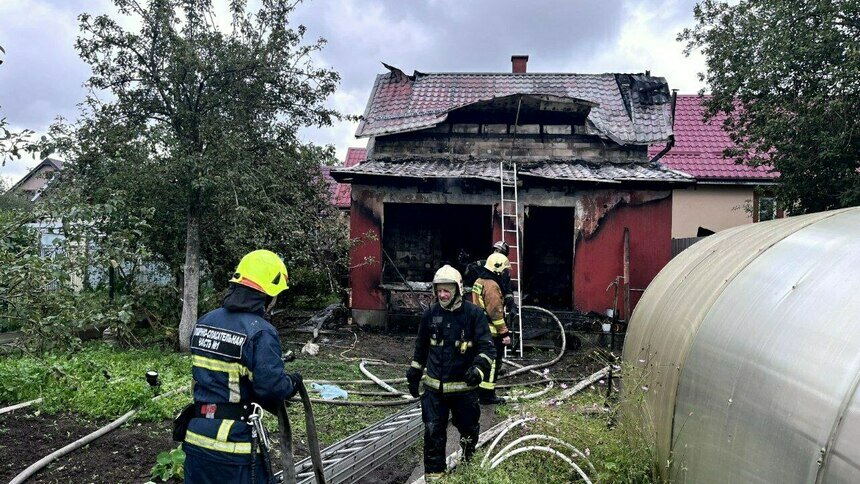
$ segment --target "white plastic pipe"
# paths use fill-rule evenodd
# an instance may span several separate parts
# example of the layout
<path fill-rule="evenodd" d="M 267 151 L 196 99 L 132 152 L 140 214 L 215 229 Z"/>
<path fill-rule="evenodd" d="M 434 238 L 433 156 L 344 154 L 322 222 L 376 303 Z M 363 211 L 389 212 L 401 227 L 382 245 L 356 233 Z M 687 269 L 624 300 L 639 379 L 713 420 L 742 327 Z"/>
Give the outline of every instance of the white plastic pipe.
<path fill-rule="evenodd" d="M 574 468 L 587 484 L 592 484 L 592 482 L 580 467 L 569 458 L 551 447 L 541 446 L 529 446 L 518 448 L 510 452 L 502 458 L 494 463 L 490 468 L 493 469 L 509 458 L 522 453 L 533 451 L 545 452 L 560 458 L 573 468 Z"/>
<path fill-rule="evenodd" d="M 13 405 L 0 409 L 0 415 L 19 409 L 28 407 L 35 404 L 41 403 L 43 400 L 41 397 L 36 399 L 20 403 Z"/>
<path fill-rule="evenodd" d="M 10 484 L 18 484 L 22 483 L 29 478 L 55 460 L 79 448 L 84 446 L 121 426 L 139 411 L 139 408 L 130 411 L 98 430 L 83 437 L 44 457 L 27 468 L 10 481 Z M 189 385 L 156 396 L 150 400 L 156 401 L 162 398 L 191 389 Z"/>
<path fill-rule="evenodd" d="M 573 387 L 563 391 L 555 398 L 558 400 L 565 399 L 570 397 L 587 387 L 604 378 L 609 374 L 610 367 L 606 366 L 578 383 Z"/>

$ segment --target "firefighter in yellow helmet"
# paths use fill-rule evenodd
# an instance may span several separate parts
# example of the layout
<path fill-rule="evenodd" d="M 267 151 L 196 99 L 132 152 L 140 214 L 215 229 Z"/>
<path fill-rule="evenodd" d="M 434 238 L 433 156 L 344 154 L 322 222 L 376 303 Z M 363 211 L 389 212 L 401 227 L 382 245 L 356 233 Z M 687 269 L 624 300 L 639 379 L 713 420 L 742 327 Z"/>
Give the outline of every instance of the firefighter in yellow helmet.
<path fill-rule="evenodd" d="M 281 353 L 281 344 L 275 328 L 264 318 L 267 307 L 271 307 L 279 294 L 288 288 L 288 275 L 286 267 L 280 257 L 268 250 L 256 250 L 243 257 L 230 280 L 230 287 L 221 307 L 202 316 L 192 331 L 191 344 L 194 403 L 188 407 L 177 420 L 174 438 L 183 440 L 185 455 L 185 483 L 264 483 L 272 479 L 264 446 L 248 421 L 255 404 L 273 413 L 295 394 L 302 379 L 299 373 L 285 374 Z"/>
<path fill-rule="evenodd" d="M 425 392 L 421 395 L 422 419 L 425 425 L 424 442 L 425 479 L 430 481 L 441 476 L 446 469 L 445 454 L 449 413 L 459 433 L 464 459 L 469 461 L 474 453 L 479 433 L 480 408 L 476 389 L 491 367 L 493 347 L 490 337 L 485 313 L 475 305 L 463 299 L 462 276 L 454 267 L 445 265 L 435 273 L 433 285 L 437 300 L 424 313 L 419 327 L 413 360 L 407 373 L 410 394 L 419 397 L 419 382 L 423 381 Z"/>
<path fill-rule="evenodd" d="M 505 301 L 501 286 L 501 280 L 504 274 L 511 269 L 511 265 L 507 257 L 499 252 L 494 252 L 488 258 L 479 272 L 478 277 L 472 286 L 472 301 L 485 311 L 490 321 L 489 329 L 492 336 L 495 348 L 493 364 L 489 373 L 484 376 L 483 380 L 480 384 L 479 395 L 481 404 L 497 404 L 504 403 L 504 400 L 496 395 L 495 389 L 498 372 L 501 368 L 504 351 L 504 347 L 511 344 L 511 336 L 505 322 Z"/>

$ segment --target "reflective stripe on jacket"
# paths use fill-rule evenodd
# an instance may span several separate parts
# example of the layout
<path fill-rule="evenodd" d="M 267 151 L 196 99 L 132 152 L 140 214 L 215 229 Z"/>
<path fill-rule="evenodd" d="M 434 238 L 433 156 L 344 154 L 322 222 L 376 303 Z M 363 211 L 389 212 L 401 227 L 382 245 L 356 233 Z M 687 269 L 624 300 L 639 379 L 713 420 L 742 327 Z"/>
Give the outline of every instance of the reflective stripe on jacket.
<path fill-rule="evenodd" d="M 254 402 L 272 409 L 292 392 L 292 381 L 285 375 L 278 334 L 272 325 L 265 320 L 261 312 L 232 311 L 225 308 L 219 308 L 201 317 L 192 331 L 191 341 L 193 388 L 194 401 L 198 403 L 217 404 Z M 190 421 L 184 447 L 193 453 L 215 462 L 246 464 L 251 462 L 250 427 L 245 422 L 226 419 L 205 418 L 202 414 Z"/>
<path fill-rule="evenodd" d="M 493 336 L 509 332 L 504 320 L 504 301 L 501 289 L 498 283 L 494 279 L 478 278 L 475 282 L 472 288 L 473 302 L 486 311 L 491 321 L 489 329 Z"/>
<path fill-rule="evenodd" d="M 457 383 L 463 383 L 465 373 L 473 365 L 477 366 L 484 375 L 490 371 L 495 350 L 489 332 L 489 321 L 483 310 L 468 301 L 464 301 L 461 307 L 454 311 L 445 310 L 436 302 L 425 312 L 419 326 L 412 366 L 419 369 L 426 368 L 425 386 L 438 391 L 439 385 L 433 386 L 436 381 L 443 387 L 455 388 Z M 466 387 L 461 390 L 469 390 L 476 387 Z"/>

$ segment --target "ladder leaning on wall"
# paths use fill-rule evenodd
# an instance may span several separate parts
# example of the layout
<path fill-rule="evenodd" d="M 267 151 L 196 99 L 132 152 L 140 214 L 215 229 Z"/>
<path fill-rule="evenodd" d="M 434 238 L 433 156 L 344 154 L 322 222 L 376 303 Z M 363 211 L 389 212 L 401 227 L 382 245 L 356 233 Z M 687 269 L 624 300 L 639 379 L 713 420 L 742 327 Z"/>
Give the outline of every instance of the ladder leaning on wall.
<path fill-rule="evenodd" d="M 500 169 L 500 207 L 502 240 L 509 244 L 509 258 L 511 265 L 511 287 L 515 299 L 517 310 L 515 316 L 515 328 L 512 332 L 516 335 L 517 345 L 511 348 L 513 353 L 518 357 L 523 357 L 523 337 L 521 299 L 521 248 L 519 226 L 519 208 L 517 181 L 517 168 L 514 162 L 499 161 Z M 506 347 L 505 351 L 507 358 L 508 348 Z"/>
<path fill-rule="evenodd" d="M 517 346 L 510 347 L 513 353 L 520 358 L 524 356 L 521 297 L 522 293 L 521 234 L 519 228 L 519 216 L 518 175 L 517 165 L 513 159 L 513 153 L 516 146 L 517 129 L 522 99 L 521 95 L 518 101 L 516 115 L 513 126 L 513 134 L 510 158 L 506 161 L 503 157 L 499 162 L 501 232 L 502 240 L 509 244 L 509 258 L 511 265 L 511 286 L 516 304 L 515 325 L 513 332 L 516 336 Z M 508 356 L 508 347 L 505 347 L 505 356 Z"/>

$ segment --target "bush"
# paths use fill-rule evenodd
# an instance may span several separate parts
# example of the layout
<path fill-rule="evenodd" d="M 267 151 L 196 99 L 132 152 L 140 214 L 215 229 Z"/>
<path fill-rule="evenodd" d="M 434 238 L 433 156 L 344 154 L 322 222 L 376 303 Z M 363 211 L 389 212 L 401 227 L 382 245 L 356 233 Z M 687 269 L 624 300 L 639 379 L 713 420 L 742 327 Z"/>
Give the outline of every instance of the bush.
<path fill-rule="evenodd" d="M 330 279 L 329 272 L 300 267 L 290 270 L 290 288 L 286 293 L 288 306 L 295 309 L 308 310 L 320 309 L 341 300 L 342 288 Z"/>

